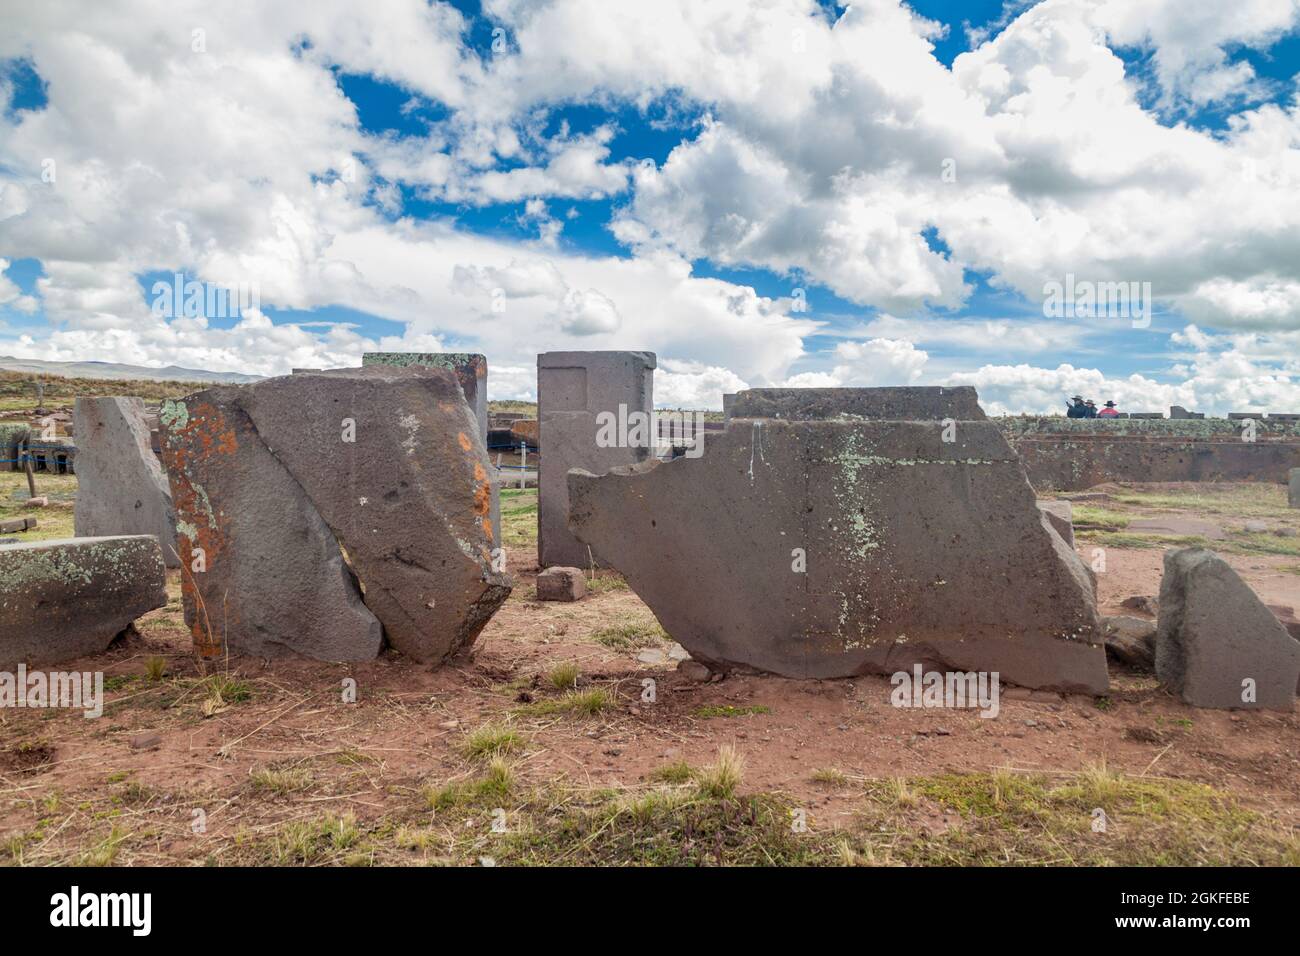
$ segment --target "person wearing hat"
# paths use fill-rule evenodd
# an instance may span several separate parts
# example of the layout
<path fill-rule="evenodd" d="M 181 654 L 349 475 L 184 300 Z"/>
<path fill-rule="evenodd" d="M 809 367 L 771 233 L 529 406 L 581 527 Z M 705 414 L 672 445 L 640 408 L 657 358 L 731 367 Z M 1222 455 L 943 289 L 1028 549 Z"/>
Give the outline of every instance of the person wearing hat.
<path fill-rule="evenodd" d="M 1085 402 L 1085 407 L 1086 413 L 1085 417 L 1090 418 L 1096 418 L 1098 414 L 1097 408 L 1094 402 L 1090 399 Z"/>
<path fill-rule="evenodd" d="M 1112 400 L 1108 400 L 1100 411 L 1096 412 L 1098 417 L 1116 418 L 1120 415 L 1116 407 L 1116 403 Z"/>
<path fill-rule="evenodd" d="M 1067 404 L 1067 418 L 1088 418 L 1087 409 L 1082 396 L 1076 395 L 1070 400 L 1073 404 Z"/>

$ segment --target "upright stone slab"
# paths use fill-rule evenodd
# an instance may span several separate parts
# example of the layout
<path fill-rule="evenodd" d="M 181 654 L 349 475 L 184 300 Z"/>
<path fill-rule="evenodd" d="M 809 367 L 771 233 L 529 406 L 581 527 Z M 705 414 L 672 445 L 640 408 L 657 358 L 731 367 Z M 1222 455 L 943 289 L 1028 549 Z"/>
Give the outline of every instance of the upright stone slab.
<path fill-rule="evenodd" d="M 1156 677 L 1190 705 L 1213 708 L 1264 708 L 1291 711 L 1300 672 L 1300 645 L 1228 564 L 1207 549 L 1188 548 L 1166 552 L 1160 592 L 1155 657 Z M 1253 682 L 1255 700 L 1243 699 L 1247 681 Z"/>
<path fill-rule="evenodd" d="M 185 618 L 196 651 L 203 657 L 218 658 L 227 652 L 269 658 L 299 655 L 326 661 L 372 660 L 384 647 L 381 623 L 365 605 L 355 576 L 345 561 L 336 538 L 296 479 L 267 447 L 239 402 L 243 386 L 218 386 L 161 406 L 162 451 L 176 506 Z"/>
<path fill-rule="evenodd" d="M 1288 496 L 1288 503 L 1290 508 L 1300 508 L 1300 468 L 1296 468 L 1289 471 Z"/>
<path fill-rule="evenodd" d="M 418 661 L 437 662 L 470 644 L 509 592 L 508 578 L 498 572 L 497 531 L 490 519 L 491 486 L 486 452 L 457 378 L 444 369 L 383 366 L 303 373 L 240 387 L 208 390 L 165 410 L 169 450 L 178 460 L 172 474 L 183 542 L 204 548 L 209 568 L 187 592 L 187 615 L 222 599 L 238 603 L 225 639 L 238 651 L 262 653 L 270 646 L 325 659 L 363 659 L 379 652 L 382 632 L 392 646 Z M 276 478 L 266 490 L 247 482 L 261 467 Z M 274 562 L 288 550 L 298 562 L 279 575 Z M 240 577 L 242 587 L 220 579 L 220 575 Z"/>
<path fill-rule="evenodd" d="M 538 551 L 540 566 L 570 566 L 585 568 L 600 558 L 599 549 L 592 552 L 569 532 L 567 525 L 569 504 L 568 471 L 575 467 L 600 475 L 612 468 L 646 460 L 652 452 L 653 433 L 647 426 L 643 443 L 633 447 L 621 439 L 637 437 L 625 428 L 619 442 L 601 448 L 596 441 L 602 413 L 626 424 L 635 420 L 635 412 L 649 417 L 653 411 L 653 372 L 657 363 L 653 353 L 610 351 L 545 352 L 538 355 L 538 387 L 540 444 Z"/>
<path fill-rule="evenodd" d="M 928 420 L 985 421 L 986 416 L 979 404 L 976 390 L 969 386 L 953 387 L 793 388 L 750 389 L 737 393 L 730 407 L 728 420 L 738 418 L 772 418 L 790 420 L 820 420 L 842 418 L 878 420 Z"/>
<path fill-rule="evenodd" d="M 104 650 L 121 631 L 143 614 L 166 604 L 165 569 L 159 542 L 151 535 L 62 539 L 0 546 L 0 668 L 10 669 L 22 662 L 34 667 L 57 664 Z"/>
<path fill-rule="evenodd" d="M 486 356 L 475 353 L 422 353 L 373 352 L 362 354 L 362 367 L 373 365 L 438 368 L 452 372 L 460 384 L 466 401 L 479 426 L 479 436 L 484 448 L 488 446 L 489 419 L 487 387 L 488 369 Z M 490 465 L 491 497 L 490 519 L 494 528 L 500 530 L 499 477 Z"/>
<path fill-rule="evenodd" d="M 95 536 L 153 534 L 158 538 L 167 567 L 180 566 L 176 544 L 175 515 L 168 481 L 153 449 L 143 400 L 133 397 L 77 397 L 73 419 L 78 451 L 76 468 L 78 477 L 74 521 L 77 536 Z"/>
<path fill-rule="evenodd" d="M 947 443 L 943 422 L 733 420 L 700 458 L 646 463 L 599 476 L 570 473 L 570 528 L 621 572 L 672 637 L 698 659 L 717 667 L 752 668 L 805 679 L 903 671 L 920 662 L 926 669 L 999 672 L 1003 680 L 1029 687 L 1104 694 L 1108 679 L 1091 584 L 1083 565 L 1041 514 L 1015 455 L 992 422 L 967 421 Z"/>

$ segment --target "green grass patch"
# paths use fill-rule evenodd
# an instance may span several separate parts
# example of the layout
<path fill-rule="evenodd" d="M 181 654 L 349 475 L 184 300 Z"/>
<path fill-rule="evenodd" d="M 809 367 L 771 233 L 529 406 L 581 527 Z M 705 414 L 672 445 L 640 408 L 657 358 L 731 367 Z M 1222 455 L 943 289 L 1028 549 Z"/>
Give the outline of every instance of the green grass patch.
<path fill-rule="evenodd" d="M 497 757 L 521 751 L 526 745 L 526 740 L 523 734 L 511 728 L 498 724 L 487 724 L 477 728 L 469 733 L 460 746 L 460 753 L 468 759 L 483 759 Z"/>
<path fill-rule="evenodd" d="M 1111 512 L 1103 508 L 1076 504 L 1072 507 L 1072 519 L 1076 526 L 1082 524 L 1093 525 L 1105 530 L 1117 530 L 1127 527 L 1130 519 L 1128 517 Z"/>
<path fill-rule="evenodd" d="M 617 707 L 617 698 L 609 688 L 598 687 L 580 691 L 572 691 L 561 696 L 531 703 L 517 709 L 518 713 L 530 716 L 551 716 L 562 715 L 585 716 L 595 716 Z"/>
<path fill-rule="evenodd" d="M 1121 549 L 1156 549 L 1194 547 L 1211 547 L 1211 542 L 1203 536 L 1196 535 L 1142 534 L 1124 531 L 1112 532 L 1084 530 L 1076 532 L 1076 539 L 1085 541 L 1090 544 Z"/>
<path fill-rule="evenodd" d="M 734 706 L 730 705 L 712 705 L 699 708 L 692 712 L 692 716 L 705 719 L 714 718 L 729 718 L 772 713 L 771 708 L 765 705 Z"/>
<path fill-rule="evenodd" d="M 658 622 L 637 620 L 604 627 L 592 633 L 591 639 L 605 647 L 615 650 L 631 650 L 662 645 L 670 639 Z"/>
<path fill-rule="evenodd" d="M 1123 865 L 1127 866 L 1294 865 L 1300 862 L 1300 846 L 1295 836 L 1213 788 L 1190 782 L 1131 777 L 1109 772 L 1103 767 L 1062 778 L 1005 771 L 869 782 L 863 822 L 873 838 L 875 853 L 908 865 Z M 956 817 L 942 833 L 925 832 L 912 817 L 932 813 L 936 809 L 949 811 Z M 1094 832 L 1093 823 L 1104 813 L 1105 832 Z"/>

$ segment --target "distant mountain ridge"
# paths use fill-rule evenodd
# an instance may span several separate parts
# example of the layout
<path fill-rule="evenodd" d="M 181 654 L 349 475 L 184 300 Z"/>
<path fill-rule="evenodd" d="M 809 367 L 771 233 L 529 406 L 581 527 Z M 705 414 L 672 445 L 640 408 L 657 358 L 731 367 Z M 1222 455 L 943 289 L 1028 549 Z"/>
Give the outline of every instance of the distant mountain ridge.
<path fill-rule="evenodd" d="M 242 384 L 261 380 L 262 376 L 184 368 L 175 365 L 158 368 L 97 361 L 50 361 L 0 356 L 0 370 L 42 375 L 113 380 L 175 381 L 205 383 L 225 383 Z"/>

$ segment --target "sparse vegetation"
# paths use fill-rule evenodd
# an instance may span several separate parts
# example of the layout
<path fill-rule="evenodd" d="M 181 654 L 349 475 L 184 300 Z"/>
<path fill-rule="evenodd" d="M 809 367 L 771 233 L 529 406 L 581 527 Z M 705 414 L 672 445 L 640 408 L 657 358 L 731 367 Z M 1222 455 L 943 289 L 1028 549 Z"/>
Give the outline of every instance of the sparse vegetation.
<path fill-rule="evenodd" d="M 571 715 L 578 716 L 596 716 L 615 707 L 618 699 L 608 687 L 596 687 L 581 691 L 572 691 L 561 696 L 531 703 L 519 708 L 519 712 L 531 716 Z"/>
<path fill-rule="evenodd" d="M 661 645 L 670 639 L 658 623 L 641 620 L 633 620 L 601 628 L 591 635 L 592 640 L 608 648 L 616 650 L 630 650 Z"/>
<path fill-rule="evenodd" d="M 691 715 L 701 719 L 718 718 L 728 718 L 771 713 L 771 708 L 764 705 L 735 706 L 731 705 L 711 705 L 698 708 Z"/>
<path fill-rule="evenodd" d="M 701 795 L 716 800 L 727 800 L 734 796 L 736 790 L 742 780 L 745 762 L 743 756 L 730 745 L 722 745 L 716 762 L 698 772 L 696 780 L 698 790 Z"/>
<path fill-rule="evenodd" d="M 575 688 L 581 672 L 577 664 L 572 662 L 563 662 L 552 667 L 546 674 L 545 681 L 551 687 L 558 690 L 567 690 Z"/>
<path fill-rule="evenodd" d="M 467 735 L 460 748 L 462 755 L 470 759 L 487 759 L 517 752 L 523 749 L 526 744 L 524 736 L 512 728 L 498 724 L 486 724 L 475 729 Z"/>

